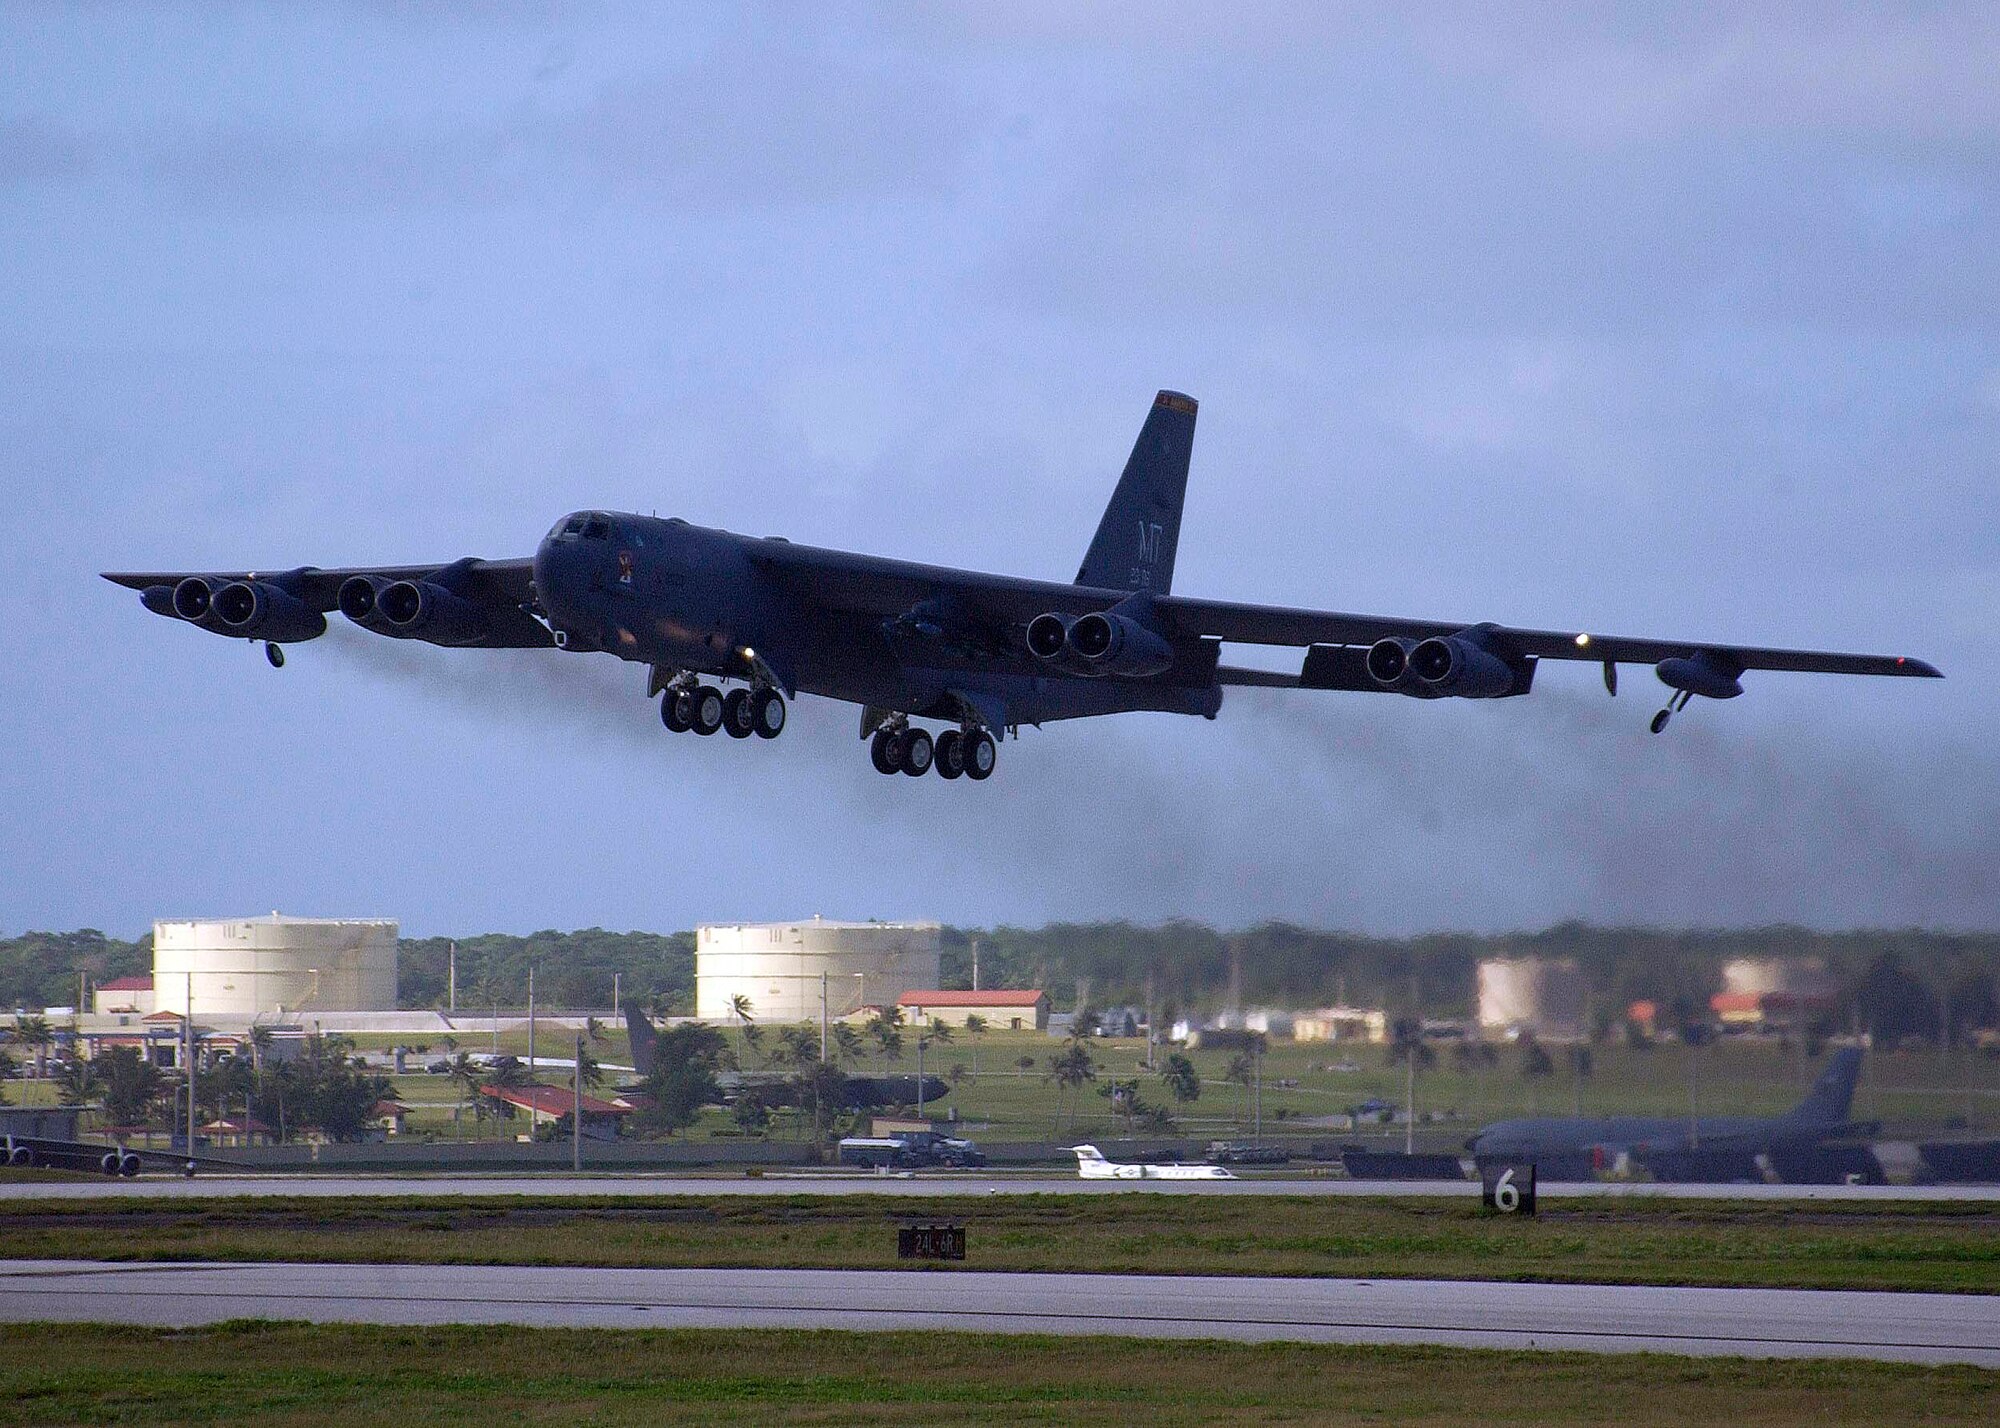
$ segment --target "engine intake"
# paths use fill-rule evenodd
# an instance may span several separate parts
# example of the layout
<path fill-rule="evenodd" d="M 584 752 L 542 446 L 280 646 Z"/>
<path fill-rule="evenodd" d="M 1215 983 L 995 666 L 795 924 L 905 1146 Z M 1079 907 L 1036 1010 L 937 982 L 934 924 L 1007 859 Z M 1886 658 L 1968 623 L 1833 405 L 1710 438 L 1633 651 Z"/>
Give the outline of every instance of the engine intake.
<path fill-rule="evenodd" d="M 1392 688 L 1406 684 L 1409 671 L 1410 653 L 1417 642 L 1399 637 L 1391 637 L 1380 640 L 1370 647 L 1365 658 L 1365 666 L 1370 677 L 1383 686 Z"/>
<path fill-rule="evenodd" d="M 179 581 L 173 588 L 170 604 L 173 615 L 190 623 L 203 624 L 211 618 L 214 587 L 206 577 L 190 576 Z"/>
<path fill-rule="evenodd" d="M 445 646 L 475 643 L 490 633 L 490 622 L 484 609 L 434 582 L 404 580 L 383 585 L 374 595 L 374 614 L 383 632 Z"/>
<path fill-rule="evenodd" d="M 1064 616 L 1054 613 L 1046 613 L 1034 618 L 1027 627 L 1026 644 L 1031 654 L 1044 661 L 1052 661 L 1062 658 L 1067 647 L 1070 623 Z"/>
<path fill-rule="evenodd" d="M 1077 618 L 1069 627 L 1067 639 L 1070 652 L 1086 667 L 1086 671 L 1094 674 L 1145 677 L 1159 674 L 1173 667 L 1173 648 L 1157 633 L 1129 617 L 1112 612 L 1094 612 Z"/>
<path fill-rule="evenodd" d="M 1453 697 L 1476 698 L 1502 697 L 1516 692 L 1516 674 L 1507 662 L 1468 634 L 1430 638 L 1417 644 L 1409 655 L 1409 668 L 1433 692 Z"/>
<path fill-rule="evenodd" d="M 216 632 L 275 643 L 295 642 L 314 639 L 326 632 L 325 616 L 279 586 L 265 581 L 235 581 L 214 592 L 209 605 Z"/>

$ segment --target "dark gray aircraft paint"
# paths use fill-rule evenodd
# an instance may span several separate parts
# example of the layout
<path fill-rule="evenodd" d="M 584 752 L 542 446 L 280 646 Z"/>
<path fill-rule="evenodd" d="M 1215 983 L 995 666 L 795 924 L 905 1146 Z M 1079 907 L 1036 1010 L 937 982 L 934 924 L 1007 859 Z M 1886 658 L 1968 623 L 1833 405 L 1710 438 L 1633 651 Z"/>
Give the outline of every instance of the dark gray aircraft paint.
<path fill-rule="evenodd" d="M 1639 1117 L 1520 1119 L 1489 1125 L 1465 1143 L 1478 1162 L 1533 1161 L 1542 1180 L 1582 1180 L 1615 1168 L 1620 1157 L 1630 1157 L 1662 1179 L 1728 1179 L 1755 1176 L 1757 1156 L 1797 1156 L 1832 1138 L 1868 1131 L 1847 1121 L 1863 1054 L 1857 1048 L 1838 1050 L 1798 1107 L 1778 1117 L 1643 1118 Z"/>
<path fill-rule="evenodd" d="M 1197 410 L 1191 397 L 1159 392 L 1073 584 L 913 564 L 629 514 L 583 511 L 558 520 L 531 559 L 476 560 L 369 569 L 302 567 L 284 571 L 110 573 L 104 578 L 139 591 L 146 609 L 217 634 L 265 642 L 272 665 L 283 664 L 282 646 L 319 637 L 334 610 L 373 633 L 449 646 L 603 652 L 652 667 L 649 687 L 669 731 L 774 738 L 785 728 L 788 699 L 805 692 L 861 706 L 860 731 L 880 772 L 984 779 L 993 772 L 998 737 L 1052 721 L 1139 710 L 1215 717 L 1230 685 L 1377 692 L 1417 698 L 1499 698 L 1528 694 L 1540 659 L 1598 662 L 1615 696 L 1618 664 L 1651 663 L 1670 695 L 1651 723 L 1656 734 L 1694 697 L 1736 698 L 1748 670 L 1938 677 L 1934 667 L 1913 658 L 1737 646 L 1236 604 L 1173 595 L 1172 581 Z M 1220 662 L 1225 643 L 1303 648 L 1298 673 L 1235 668 Z M 919 720 L 948 726 L 934 736 Z"/>

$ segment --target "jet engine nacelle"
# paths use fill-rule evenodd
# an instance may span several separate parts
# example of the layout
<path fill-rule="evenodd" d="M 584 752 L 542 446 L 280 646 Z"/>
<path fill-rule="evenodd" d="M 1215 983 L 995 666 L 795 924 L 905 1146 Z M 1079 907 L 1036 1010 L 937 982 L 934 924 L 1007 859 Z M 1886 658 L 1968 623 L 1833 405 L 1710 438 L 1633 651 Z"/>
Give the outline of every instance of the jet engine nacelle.
<path fill-rule="evenodd" d="M 1031 654 L 1042 661 L 1055 661 L 1061 659 L 1066 652 L 1071 621 L 1065 616 L 1054 613 L 1046 613 L 1034 618 L 1026 628 L 1026 644 Z"/>
<path fill-rule="evenodd" d="M 1173 667 L 1173 649 L 1163 637 L 1129 617 L 1112 612 L 1094 612 L 1077 618 L 1067 630 L 1067 649 L 1089 674 L 1143 677 L 1159 674 Z"/>
<path fill-rule="evenodd" d="M 1516 672 L 1508 663 L 1474 638 L 1463 634 L 1426 639 L 1415 646 L 1408 654 L 1408 670 L 1432 693 L 1451 697 L 1478 698 L 1502 697 L 1518 692 Z"/>
<path fill-rule="evenodd" d="M 181 580 L 172 588 L 168 603 L 170 613 L 180 619 L 205 628 L 212 628 L 214 623 L 213 598 L 221 583 L 199 576 L 191 576 Z"/>
<path fill-rule="evenodd" d="M 287 591 L 268 581 L 235 581 L 214 592 L 209 603 L 212 629 L 219 633 L 280 643 L 310 640 L 326 633 L 326 617 Z"/>
<path fill-rule="evenodd" d="M 1414 681 L 1410 672 L 1410 654 L 1418 642 L 1406 638 L 1392 637 L 1380 640 L 1370 647 L 1365 658 L 1365 667 L 1370 677 L 1384 687 L 1410 693 L 1428 692 L 1412 688 Z"/>
<path fill-rule="evenodd" d="M 1692 656 L 1663 660 L 1656 667 L 1656 674 L 1663 683 L 1674 689 L 1715 699 L 1729 699 L 1741 695 L 1740 669 L 1734 668 L 1732 663 L 1703 650 Z"/>
<path fill-rule="evenodd" d="M 378 577 L 355 575 L 343 582 L 337 593 L 337 607 L 351 622 L 377 633 L 399 633 L 389 628 L 379 609 L 378 598 L 381 590 L 391 583 Z"/>
<path fill-rule="evenodd" d="M 390 582 L 375 593 L 374 610 L 381 632 L 447 646 L 467 644 L 480 640 L 489 633 L 489 619 L 484 609 L 432 581 L 404 581 Z"/>

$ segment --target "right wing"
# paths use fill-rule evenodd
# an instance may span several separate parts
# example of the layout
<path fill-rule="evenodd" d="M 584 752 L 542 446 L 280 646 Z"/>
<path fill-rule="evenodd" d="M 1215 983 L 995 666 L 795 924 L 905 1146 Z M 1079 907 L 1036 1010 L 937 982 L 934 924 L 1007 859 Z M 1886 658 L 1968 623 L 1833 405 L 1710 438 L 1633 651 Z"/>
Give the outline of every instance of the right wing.
<path fill-rule="evenodd" d="M 384 567 L 215 572 L 106 572 L 102 578 L 139 593 L 147 609 L 218 634 L 282 644 L 312 639 L 325 632 L 327 614 L 337 610 L 372 632 L 444 645 L 492 648 L 541 648 L 553 646 L 553 636 L 535 614 L 531 558 L 490 561 L 468 558 L 446 563 Z"/>

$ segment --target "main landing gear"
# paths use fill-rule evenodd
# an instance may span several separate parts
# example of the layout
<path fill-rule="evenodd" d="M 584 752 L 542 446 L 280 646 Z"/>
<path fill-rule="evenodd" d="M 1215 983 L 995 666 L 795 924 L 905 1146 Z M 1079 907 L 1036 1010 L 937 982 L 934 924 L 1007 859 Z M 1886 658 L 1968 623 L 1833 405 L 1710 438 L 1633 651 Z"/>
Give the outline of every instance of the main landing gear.
<path fill-rule="evenodd" d="M 714 686 L 694 683 L 691 679 L 670 684 L 663 695 L 660 711 L 662 723 L 671 733 L 692 732 L 706 737 L 722 731 L 739 740 L 753 736 L 774 740 L 786 727 L 788 709 L 781 692 L 769 687 L 739 688 L 725 694 Z"/>
<path fill-rule="evenodd" d="M 877 731 L 871 740 L 870 755 L 875 770 L 886 775 L 900 773 L 916 778 L 934 769 L 940 777 L 951 781 L 962 775 L 978 782 L 990 778 L 997 764 L 997 747 L 990 733 L 975 727 L 947 730 L 934 737 L 927 731 L 904 723 L 888 725 Z"/>

